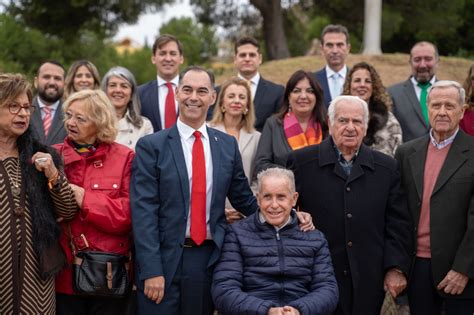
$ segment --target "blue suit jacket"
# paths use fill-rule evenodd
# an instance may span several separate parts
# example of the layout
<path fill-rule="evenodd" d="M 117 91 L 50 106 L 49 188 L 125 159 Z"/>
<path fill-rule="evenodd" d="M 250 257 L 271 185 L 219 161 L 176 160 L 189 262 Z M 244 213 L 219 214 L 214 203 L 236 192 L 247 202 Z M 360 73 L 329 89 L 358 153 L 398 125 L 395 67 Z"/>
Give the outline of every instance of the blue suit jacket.
<path fill-rule="evenodd" d="M 321 87 L 323 91 L 324 101 L 324 105 L 328 108 L 331 101 L 331 96 L 327 79 L 326 69 L 325 67 L 320 70 L 314 73 L 315 79 L 319 84 Z"/>
<path fill-rule="evenodd" d="M 154 80 L 139 86 L 138 89 L 141 105 L 141 115 L 148 118 L 151 122 L 153 126 L 155 132 L 162 130 L 159 108 L 158 88 L 157 81 L 158 80 Z"/>
<path fill-rule="evenodd" d="M 143 280 L 157 276 L 164 276 L 166 288 L 170 285 L 175 273 L 182 254 L 190 203 L 190 190 L 184 155 L 178 130 L 176 126 L 141 138 L 136 147 L 136 157 L 133 164 L 131 186 L 132 220 L 135 239 L 138 285 L 143 288 Z M 212 128 L 208 128 L 213 167 L 213 194 L 210 209 L 210 230 L 216 247 L 210 258 L 208 267 L 218 261 L 227 225 L 224 212 L 225 202 L 227 196 L 236 209 L 241 209 L 244 214 L 249 215 L 256 211 L 258 207 L 243 170 L 242 164 L 237 142 L 233 137 Z"/>

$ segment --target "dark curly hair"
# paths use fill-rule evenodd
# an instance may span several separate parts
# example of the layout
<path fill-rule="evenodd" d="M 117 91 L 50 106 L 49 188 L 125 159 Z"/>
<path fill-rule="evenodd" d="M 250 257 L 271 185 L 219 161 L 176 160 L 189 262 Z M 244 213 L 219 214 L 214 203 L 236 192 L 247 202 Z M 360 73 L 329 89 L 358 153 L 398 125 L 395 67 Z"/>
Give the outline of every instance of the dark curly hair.
<path fill-rule="evenodd" d="M 465 102 L 467 105 L 469 109 L 473 110 L 474 108 L 474 91 L 473 87 L 474 77 L 474 64 L 472 65 L 471 65 L 468 71 L 468 74 L 463 85 L 463 87 L 466 93 Z"/>
<path fill-rule="evenodd" d="M 352 77 L 356 71 L 363 69 L 368 71 L 370 74 L 372 85 L 372 94 L 368 102 L 369 114 L 369 119 L 367 133 L 363 140 L 364 143 L 369 146 L 375 143 L 375 133 L 386 126 L 388 119 L 388 112 L 391 111 L 392 105 L 392 100 L 382 82 L 377 72 L 373 66 L 365 62 L 359 62 L 351 68 L 346 78 L 343 89 L 343 95 L 351 95 L 351 87 Z"/>

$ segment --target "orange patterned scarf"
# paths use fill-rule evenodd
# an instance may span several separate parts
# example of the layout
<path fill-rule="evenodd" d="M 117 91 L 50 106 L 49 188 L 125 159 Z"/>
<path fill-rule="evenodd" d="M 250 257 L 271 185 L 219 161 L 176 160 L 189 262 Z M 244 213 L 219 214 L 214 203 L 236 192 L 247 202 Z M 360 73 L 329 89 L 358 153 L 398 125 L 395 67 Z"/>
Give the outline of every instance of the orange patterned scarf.
<path fill-rule="evenodd" d="M 293 112 L 291 112 L 284 116 L 283 125 L 285 134 L 288 142 L 293 151 L 305 147 L 309 145 L 318 144 L 322 141 L 322 132 L 320 123 L 315 123 L 313 119 L 310 119 L 307 126 L 306 132 L 303 132 L 302 128 Z"/>

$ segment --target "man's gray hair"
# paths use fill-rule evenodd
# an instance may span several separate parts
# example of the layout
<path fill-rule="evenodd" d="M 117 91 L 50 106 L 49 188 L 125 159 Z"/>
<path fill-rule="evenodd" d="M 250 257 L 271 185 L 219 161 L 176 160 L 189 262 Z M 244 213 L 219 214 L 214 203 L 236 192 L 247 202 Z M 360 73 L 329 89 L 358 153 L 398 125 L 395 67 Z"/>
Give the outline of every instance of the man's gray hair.
<path fill-rule="evenodd" d="M 294 175 L 292 171 L 287 169 L 276 167 L 272 167 L 274 168 L 269 168 L 262 171 L 258 173 L 257 178 L 257 191 L 260 192 L 263 179 L 263 178 L 270 177 L 286 178 L 289 187 L 290 193 L 292 193 L 296 192 L 295 185 L 295 179 Z"/>
<path fill-rule="evenodd" d="M 364 120 L 365 128 L 369 127 L 368 126 L 369 116 L 368 104 L 363 100 L 357 96 L 346 95 L 342 95 L 333 99 L 330 104 L 328 109 L 328 113 L 330 124 L 332 127 L 334 125 L 335 121 L 335 114 L 337 105 L 342 101 L 343 101 L 360 104 L 364 112 Z"/>
<path fill-rule="evenodd" d="M 463 106 L 465 101 L 465 91 L 461 84 L 455 81 L 449 80 L 439 80 L 441 81 L 436 81 L 432 86 L 430 90 L 427 99 L 428 104 L 429 102 L 430 96 L 433 90 L 437 88 L 450 88 L 452 87 L 457 89 L 458 90 L 459 98 L 458 102 L 460 106 Z"/>

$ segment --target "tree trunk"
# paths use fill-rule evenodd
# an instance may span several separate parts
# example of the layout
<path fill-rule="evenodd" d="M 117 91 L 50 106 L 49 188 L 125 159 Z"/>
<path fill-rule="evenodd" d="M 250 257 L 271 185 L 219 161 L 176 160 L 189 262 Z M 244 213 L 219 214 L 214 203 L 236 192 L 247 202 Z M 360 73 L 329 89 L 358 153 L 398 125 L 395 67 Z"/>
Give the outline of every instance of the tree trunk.
<path fill-rule="evenodd" d="M 365 0 L 364 17 L 364 41 L 363 45 L 364 49 L 362 53 L 365 55 L 371 54 L 376 55 L 382 54 L 381 46 L 381 42 L 382 4 L 382 0 Z"/>
<path fill-rule="evenodd" d="M 291 57 L 289 51 L 283 25 L 283 15 L 280 0 L 250 0 L 250 3 L 258 9 L 263 19 L 263 28 L 268 60 L 282 59 Z"/>

